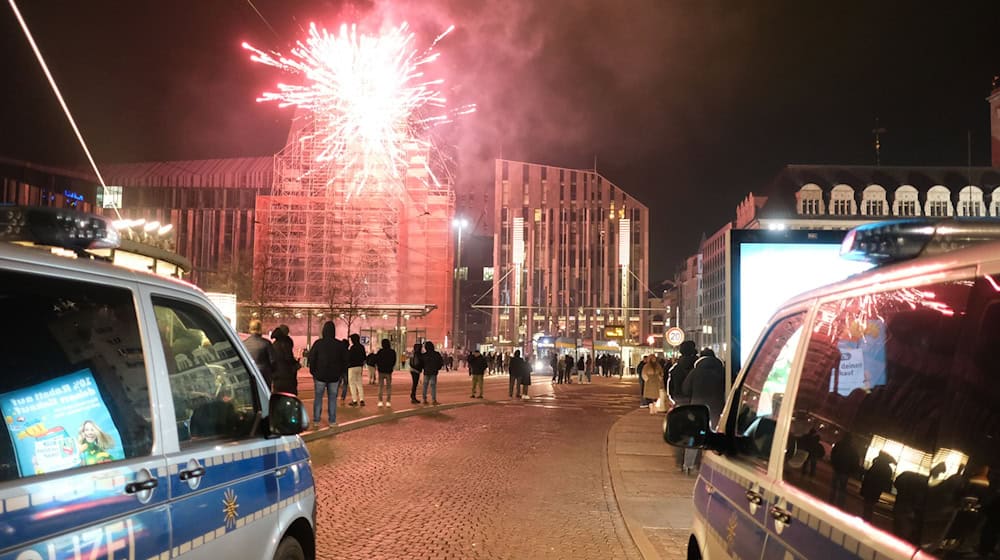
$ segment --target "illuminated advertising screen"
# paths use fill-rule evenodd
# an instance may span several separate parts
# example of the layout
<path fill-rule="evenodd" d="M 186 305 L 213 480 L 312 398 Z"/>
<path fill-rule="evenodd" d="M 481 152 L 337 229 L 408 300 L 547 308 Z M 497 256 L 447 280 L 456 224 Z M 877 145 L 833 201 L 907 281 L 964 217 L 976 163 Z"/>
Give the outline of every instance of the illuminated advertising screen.
<path fill-rule="evenodd" d="M 48 381 L 0 395 L 0 411 L 3 415 L 6 429 L 12 443 L 21 477 L 59 471 L 86 465 L 124 459 L 120 435 L 112 420 L 110 412 L 101 396 L 90 369 L 83 369 Z"/>
<path fill-rule="evenodd" d="M 793 296 L 840 280 L 870 268 L 872 263 L 845 260 L 839 257 L 840 245 L 846 231 L 772 230 L 732 230 L 731 235 L 731 275 L 732 303 L 731 332 L 732 350 L 730 354 L 734 373 L 745 363 L 753 346 L 772 316 L 783 303 Z"/>

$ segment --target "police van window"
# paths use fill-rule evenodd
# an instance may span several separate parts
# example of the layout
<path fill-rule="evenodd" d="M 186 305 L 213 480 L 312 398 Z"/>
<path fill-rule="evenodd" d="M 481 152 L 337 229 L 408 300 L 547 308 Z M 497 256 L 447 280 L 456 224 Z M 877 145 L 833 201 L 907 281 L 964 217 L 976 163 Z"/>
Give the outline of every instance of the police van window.
<path fill-rule="evenodd" d="M 789 435 L 795 450 L 787 456 L 783 477 L 789 483 L 915 545 L 933 548 L 972 537 L 959 535 L 973 526 L 959 518 L 967 497 L 974 493 L 974 477 L 985 473 L 983 490 L 989 491 L 989 465 L 996 461 L 1000 424 L 996 361 L 976 362 L 977 349 L 993 354 L 1000 345 L 1000 309 L 985 301 L 980 309 L 967 308 L 973 288 L 972 280 L 941 283 L 861 295 L 821 305 L 810 334 Z M 981 290 L 1000 302 L 997 292 L 989 287 Z"/>
<path fill-rule="evenodd" d="M 179 438 L 183 447 L 205 440 L 231 439 L 249 436 L 253 430 L 260 408 L 257 401 L 255 385 L 248 370 L 220 325 L 211 315 L 195 305 L 154 296 L 153 301 L 158 329 L 167 364 Z"/>
<path fill-rule="evenodd" d="M 4 422 L 0 432 L 0 482 L 149 455 L 153 442 L 148 381 L 133 295 L 131 290 L 86 282 L 0 270 L 0 317 L 0 337 L 5 349 L 0 355 L 0 412 Z"/>
<path fill-rule="evenodd" d="M 785 391 L 804 320 L 805 313 L 798 313 L 779 320 L 766 335 L 762 344 L 748 366 L 744 381 L 738 391 L 739 398 L 736 415 L 729 418 L 730 427 L 735 423 L 735 432 L 746 437 L 746 445 L 742 447 L 740 457 L 747 458 L 766 471 L 776 422 L 785 396 Z"/>

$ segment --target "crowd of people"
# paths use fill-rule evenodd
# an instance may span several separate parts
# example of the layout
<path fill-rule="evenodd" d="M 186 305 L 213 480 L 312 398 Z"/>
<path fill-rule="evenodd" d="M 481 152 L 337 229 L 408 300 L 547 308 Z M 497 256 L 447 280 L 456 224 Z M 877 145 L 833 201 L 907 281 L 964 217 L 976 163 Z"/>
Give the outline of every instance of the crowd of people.
<path fill-rule="evenodd" d="M 439 372 L 467 366 L 472 384 L 470 398 L 483 398 L 484 376 L 508 374 L 508 397 L 528 400 L 533 368 L 518 349 L 511 353 L 473 351 L 469 353 L 441 354 L 431 341 L 414 344 L 413 349 L 399 357 L 388 339 L 383 339 L 377 352 L 367 352 L 358 334 L 352 334 L 345 340 L 336 338 L 336 325 L 329 320 L 322 326 L 322 334 L 302 356 L 314 380 L 315 396 L 313 406 L 314 427 L 318 427 L 323 417 L 323 400 L 327 403 L 326 418 L 329 425 L 335 425 L 338 394 L 343 406 L 366 407 L 364 369 L 369 369 L 368 383 L 378 385 L 377 407 L 391 408 L 393 373 L 399 363 L 411 374 L 410 404 L 440 405 L 437 395 L 437 380 Z M 637 365 L 635 371 L 639 379 L 640 406 L 654 408 L 657 403 L 704 404 L 709 407 L 713 423 L 717 422 L 725 399 L 725 366 L 708 347 L 699 353 L 693 341 L 686 341 L 679 346 L 680 357 L 669 359 L 647 354 Z M 303 363 L 296 357 L 287 325 L 280 325 L 271 331 L 270 340 L 264 338 L 260 320 L 252 320 L 249 327 L 250 335 L 244 343 L 269 387 L 275 392 L 298 394 L 297 373 Z M 612 354 L 577 356 L 552 352 L 537 359 L 550 366 L 553 384 L 587 383 L 591 383 L 593 376 L 625 376 L 621 358 Z M 695 451 L 687 450 L 680 464 L 684 472 L 694 472 L 697 455 Z"/>

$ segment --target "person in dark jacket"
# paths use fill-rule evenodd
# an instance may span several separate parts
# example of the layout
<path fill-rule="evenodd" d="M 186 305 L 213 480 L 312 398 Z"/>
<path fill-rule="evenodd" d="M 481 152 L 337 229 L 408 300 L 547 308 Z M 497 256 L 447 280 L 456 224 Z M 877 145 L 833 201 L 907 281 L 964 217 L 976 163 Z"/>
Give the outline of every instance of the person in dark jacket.
<path fill-rule="evenodd" d="M 313 343 L 308 356 L 309 368 L 314 379 L 315 393 L 313 409 L 314 415 L 314 428 L 318 428 L 322 410 L 323 394 L 327 395 L 327 405 L 328 421 L 330 426 L 336 426 L 336 397 L 339 384 L 343 381 L 347 374 L 348 364 L 348 350 L 343 341 L 336 339 L 336 329 L 333 321 L 326 321 L 322 328 L 322 336 Z"/>
<path fill-rule="evenodd" d="M 422 359 L 422 344 L 418 342 L 419 343 L 414 344 L 412 354 L 409 360 L 409 367 L 412 381 L 410 397 L 411 399 L 411 404 L 419 404 L 420 402 L 415 395 L 419 384 L 421 372 L 423 368 Z"/>
<path fill-rule="evenodd" d="M 668 378 L 667 389 L 671 400 L 677 405 L 689 404 L 690 400 L 690 394 L 684 392 L 683 386 L 685 379 L 694 366 L 694 364 L 698 357 L 695 343 L 689 340 L 681 342 L 679 349 L 681 356 L 668 372 Z"/>
<path fill-rule="evenodd" d="M 487 365 L 486 359 L 478 349 L 473 351 L 467 362 L 468 362 L 469 373 L 472 379 L 472 394 L 470 398 L 483 398 L 484 377 Z M 478 395 L 475 393 L 478 386 Z"/>
<path fill-rule="evenodd" d="M 844 432 L 840 439 L 832 447 L 830 458 L 832 467 L 834 472 L 831 484 L 831 493 L 829 501 L 834 505 L 843 508 L 846 501 L 848 481 L 850 477 L 860 472 L 860 456 L 853 444 L 853 439 L 850 432 Z"/>
<path fill-rule="evenodd" d="M 266 386 L 271 390 L 273 383 L 273 375 L 277 359 L 275 351 L 271 342 L 262 336 L 262 325 L 260 320 L 254 319 L 249 322 L 249 328 L 250 336 L 245 339 L 243 343 L 265 381 Z"/>
<path fill-rule="evenodd" d="M 392 374 L 396 366 L 397 360 L 397 355 L 388 339 L 382 339 L 380 349 L 376 355 L 376 368 L 378 372 L 379 384 L 379 396 L 378 407 L 383 406 L 383 386 L 385 389 L 385 395 L 384 406 L 388 408 L 391 407 L 391 394 Z"/>
<path fill-rule="evenodd" d="M 281 325 L 273 330 L 271 334 L 272 344 L 275 354 L 275 365 L 272 378 L 274 392 L 288 393 L 298 395 L 298 388 L 297 373 L 300 365 L 294 354 L 294 344 L 289 335 L 288 326 Z"/>
<path fill-rule="evenodd" d="M 893 466 L 896 462 L 891 455 L 884 452 L 880 452 L 864 475 L 860 489 L 860 493 L 864 501 L 862 518 L 867 521 L 872 520 L 875 505 L 879 500 L 883 492 L 888 492 L 892 489 Z"/>
<path fill-rule="evenodd" d="M 571 380 L 573 372 L 575 368 L 575 361 L 571 355 L 567 354 L 564 360 L 564 366 L 562 372 L 560 376 L 559 382 L 568 384 L 572 382 Z"/>
<path fill-rule="evenodd" d="M 437 377 L 440 369 L 445 365 L 441 354 L 436 351 L 434 345 L 431 341 L 426 341 L 424 344 L 425 351 L 421 357 L 423 366 L 424 381 L 423 384 L 423 404 L 428 404 L 427 395 L 429 386 L 431 390 L 432 405 L 437 405 L 439 404 L 436 398 L 436 393 Z"/>
<path fill-rule="evenodd" d="M 360 336 L 356 333 L 349 335 L 351 345 L 348 351 L 348 382 L 350 389 L 352 400 L 349 406 L 365 406 L 363 377 L 366 359 L 366 352 L 360 341 Z"/>
<path fill-rule="evenodd" d="M 552 368 L 552 383 L 555 383 L 557 379 L 559 367 L 560 363 L 559 364 L 559 359 L 557 354 L 553 353 L 550 358 L 550 364 Z"/>
<path fill-rule="evenodd" d="M 527 389 L 525 386 L 525 377 L 530 384 L 530 372 L 526 361 L 521 356 L 520 350 L 515 350 L 513 355 L 509 362 L 509 372 L 511 388 L 510 392 L 511 398 L 529 398 L 527 395 Z"/>
<path fill-rule="evenodd" d="M 725 367 L 722 361 L 718 359 L 710 348 L 704 348 L 695 362 L 693 368 L 684 379 L 681 390 L 682 394 L 689 396 L 691 404 L 700 404 L 708 406 L 710 414 L 710 426 L 717 426 L 725 400 Z M 683 471 L 689 475 L 694 472 L 699 453 L 697 449 L 685 449 Z"/>

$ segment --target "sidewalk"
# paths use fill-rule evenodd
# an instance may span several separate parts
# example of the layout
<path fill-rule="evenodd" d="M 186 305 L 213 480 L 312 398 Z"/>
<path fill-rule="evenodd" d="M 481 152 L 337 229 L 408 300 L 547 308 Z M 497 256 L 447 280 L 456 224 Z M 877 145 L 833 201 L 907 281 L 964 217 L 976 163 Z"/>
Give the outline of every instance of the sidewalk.
<path fill-rule="evenodd" d="M 638 409 L 623 416 L 613 424 L 607 436 L 608 464 L 614 495 L 629 532 L 645 560 L 685 559 L 693 511 L 692 498 L 695 478 L 683 476 L 676 465 L 675 449 L 664 442 L 662 436 L 664 414 L 650 415 L 647 409 Z M 393 408 L 377 408 L 378 386 L 365 383 L 365 408 L 338 406 L 337 413 L 338 426 L 305 432 L 302 436 L 307 442 L 339 433 L 415 415 L 508 399 L 508 375 L 487 376 L 485 380 L 484 399 L 471 399 L 471 382 L 466 370 L 441 373 L 438 382 L 438 399 L 442 404 L 435 406 L 410 403 L 409 394 L 411 383 L 409 372 L 398 371 L 393 375 Z M 299 372 L 299 396 L 303 400 L 311 420 L 314 389 L 312 379 L 305 369 Z M 421 396 L 422 384 L 416 393 Z"/>
<path fill-rule="evenodd" d="M 695 478 L 684 476 L 676 465 L 675 448 L 666 444 L 662 437 L 664 414 L 650 415 L 647 409 L 639 409 L 624 416 L 613 425 L 608 435 L 608 459 L 614 493 L 627 527 L 635 543 L 646 560 L 687 558 L 687 546 L 693 512 L 692 498 Z"/>

